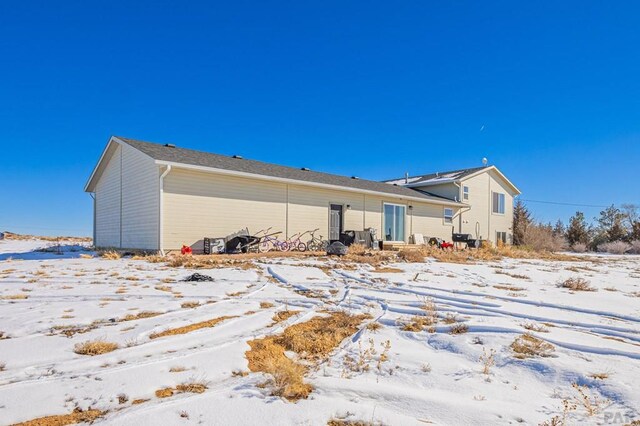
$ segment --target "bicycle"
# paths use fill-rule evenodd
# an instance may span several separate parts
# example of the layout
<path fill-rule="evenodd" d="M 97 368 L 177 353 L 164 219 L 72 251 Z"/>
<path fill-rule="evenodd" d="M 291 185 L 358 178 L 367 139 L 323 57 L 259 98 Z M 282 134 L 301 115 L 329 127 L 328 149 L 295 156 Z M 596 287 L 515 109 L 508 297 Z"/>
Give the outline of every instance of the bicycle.
<path fill-rule="evenodd" d="M 283 233 L 280 230 L 279 232 L 268 234 L 262 237 L 260 242 L 258 246 L 258 250 L 262 253 L 269 252 L 272 248 L 278 251 L 289 251 L 289 246 L 286 241 L 282 241 L 273 236 Z"/>
<path fill-rule="evenodd" d="M 318 227 L 314 230 L 309 232 L 311 236 L 311 240 L 307 241 L 307 248 L 311 251 L 325 251 L 328 245 L 328 241 L 324 240 L 323 239 L 321 234 L 319 238 L 314 235 L 319 229 Z"/>
<path fill-rule="evenodd" d="M 294 234 L 291 238 L 286 241 L 288 245 L 288 249 L 291 250 L 296 250 L 302 252 L 306 251 L 307 249 L 307 245 L 302 241 L 302 237 L 308 233 L 310 231 L 305 231 L 307 232 Z"/>

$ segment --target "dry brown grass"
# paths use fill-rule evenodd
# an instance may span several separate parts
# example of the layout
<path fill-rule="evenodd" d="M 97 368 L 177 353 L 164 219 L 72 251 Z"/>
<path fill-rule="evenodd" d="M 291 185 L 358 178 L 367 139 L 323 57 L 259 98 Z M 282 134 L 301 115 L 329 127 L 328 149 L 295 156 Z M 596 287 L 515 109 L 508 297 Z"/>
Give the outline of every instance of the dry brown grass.
<path fill-rule="evenodd" d="M 531 322 L 527 322 L 529 323 L 525 323 L 521 324 L 522 327 L 530 331 L 548 333 L 549 329 L 543 324 L 539 324 Z"/>
<path fill-rule="evenodd" d="M 589 374 L 589 377 L 600 380 L 604 380 L 608 378 L 609 378 L 610 374 L 606 372 L 603 372 L 599 373 L 593 373 Z"/>
<path fill-rule="evenodd" d="M 195 308 L 199 306 L 200 306 L 200 302 L 196 301 L 190 301 L 188 302 L 184 302 L 181 304 L 181 308 L 187 309 L 191 308 Z"/>
<path fill-rule="evenodd" d="M 217 318 L 192 324 L 185 326 L 172 329 L 168 329 L 159 333 L 154 333 L 149 336 L 151 340 L 152 339 L 173 335 L 186 334 L 200 329 L 212 327 L 225 320 L 233 318 L 236 318 L 236 316 L 223 316 Z"/>
<path fill-rule="evenodd" d="M 574 291 L 597 291 L 597 289 L 591 286 L 588 281 L 580 277 L 571 277 L 564 281 L 558 283 L 557 287 L 561 288 L 565 288 Z"/>
<path fill-rule="evenodd" d="M 377 273 L 400 273 L 405 272 L 401 269 L 392 267 L 386 267 L 380 266 L 373 269 L 372 272 Z"/>
<path fill-rule="evenodd" d="M 297 315 L 300 311 L 296 310 L 286 310 L 282 311 L 276 312 L 272 318 L 273 322 L 271 325 L 273 325 L 287 320 L 293 316 Z"/>
<path fill-rule="evenodd" d="M 520 287 L 509 285 L 503 284 L 493 285 L 494 288 L 503 290 L 512 291 L 523 291 L 527 289 Z"/>
<path fill-rule="evenodd" d="M 98 255 L 102 258 L 108 260 L 118 260 L 121 258 L 121 254 L 118 251 L 114 250 L 108 250 L 104 251 L 98 252 Z"/>
<path fill-rule="evenodd" d="M 269 374 L 272 378 L 270 383 L 273 394 L 293 401 L 307 397 L 313 389 L 311 385 L 304 383 L 304 376 L 307 370 L 305 366 L 292 360 L 285 355 L 285 351 L 295 352 L 299 357 L 310 362 L 316 362 L 325 358 L 347 337 L 354 334 L 365 319 L 371 318 L 367 315 L 349 315 L 343 312 L 334 312 L 327 316 L 315 317 L 304 323 L 296 324 L 287 328 L 279 335 L 248 341 L 251 349 L 245 353 L 249 363 L 249 369 L 254 372 L 263 372 Z"/>
<path fill-rule="evenodd" d="M 38 236 L 26 234 L 18 234 L 7 231 L 2 231 L 5 235 L 5 239 L 10 240 L 28 240 L 37 239 L 45 241 L 54 242 L 91 242 L 93 238 L 87 237 L 60 236 L 50 237 L 52 236 Z"/>
<path fill-rule="evenodd" d="M 154 317 L 162 314 L 161 312 L 147 311 L 142 311 L 136 314 L 128 314 L 120 319 L 118 320 L 121 322 L 127 321 L 131 321 L 141 319 Z"/>
<path fill-rule="evenodd" d="M 99 418 L 105 416 L 107 411 L 102 411 L 95 409 L 89 409 L 84 411 L 77 407 L 72 413 L 64 415 L 55 415 L 43 417 L 15 424 L 14 426 L 62 426 L 83 423 L 92 423 Z"/>
<path fill-rule="evenodd" d="M 434 326 L 438 321 L 437 309 L 433 299 L 428 298 L 423 301 L 421 308 L 424 312 L 424 315 L 416 315 L 412 317 L 410 321 L 402 326 L 402 331 L 419 332 L 425 330 L 431 332 L 435 332 Z"/>
<path fill-rule="evenodd" d="M 26 294 L 12 294 L 14 295 L 10 295 L 0 296 L 1 301 L 2 300 L 21 300 L 28 299 L 29 296 Z"/>
<path fill-rule="evenodd" d="M 374 423 L 369 421 L 357 420 L 349 420 L 337 419 L 333 418 L 335 419 L 331 419 L 327 422 L 327 426 L 381 426 L 381 423 Z"/>
<path fill-rule="evenodd" d="M 536 337 L 529 333 L 525 333 L 515 339 L 510 346 L 514 353 L 514 357 L 521 359 L 532 357 L 549 357 L 554 350 L 554 346 Z"/>
<path fill-rule="evenodd" d="M 147 399 L 141 398 L 139 399 L 134 399 L 131 403 L 132 405 L 136 405 L 144 403 L 149 401 L 151 399 Z"/>
<path fill-rule="evenodd" d="M 449 330 L 449 333 L 453 335 L 463 334 L 468 332 L 469 328 L 466 324 L 462 323 L 459 323 L 452 325 Z"/>
<path fill-rule="evenodd" d="M 348 253 L 352 254 L 353 255 L 364 255 L 368 250 L 366 246 L 362 244 L 356 243 L 351 245 L 348 248 Z"/>
<path fill-rule="evenodd" d="M 304 375 L 307 369 L 302 365 L 295 362 L 286 356 L 284 347 L 274 342 L 273 338 L 265 338 L 247 342 L 251 348 L 246 354 L 250 370 L 254 372 L 263 372 L 269 374 L 272 378 L 270 383 L 273 395 L 282 397 L 291 401 L 295 401 L 301 399 L 306 399 L 313 389 L 311 385 L 304 383 Z"/>
<path fill-rule="evenodd" d="M 263 309 L 267 309 L 273 307 L 275 305 L 269 302 L 260 302 L 260 308 Z"/>
<path fill-rule="evenodd" d="M 169 372 L 174 373 L 182 372 L 186 371 L 186 368 L 183 366 L 174 366 L 169 369 Z"/>
<path fill-rule="evenodd" d="M 170 397 L 178 393 L 204 393 L 208 388 L 208 383 L 201 381 L 197 381 L 193 380 L 178 385 L 174 388 L 169 387 L 160 389 L 155 392 L 156 397 L 161 398 L 165 398 Z"/>
<path fill-rule="evenodd" d="M 105 341 L 101 339 L 91 341 L 87 341 L 79 343 L 74 346 L 74 352 L 78 354 L 85 355 L 93 356 L 111 352 L 119 348 L 119 345 L 115 343 Z"/>
<path fill-rule="evenodd" d="M 501 269 L 498 269 L 494 271 L 496 272 L 494 273 L 504 275 L 514 278 L 519 279 L 526 279 L 526 280 L 530 279 L 530 277 L 526 275 L 513 273 L 508 272 Z"/>
<path fill-rule="evenodd" d="M 415 263 L 420 263 L 424 262 L 425 256 L 424 252 L 419 249 L 402 249 L 397 252 L 398 258 L 406 262 Z"/>

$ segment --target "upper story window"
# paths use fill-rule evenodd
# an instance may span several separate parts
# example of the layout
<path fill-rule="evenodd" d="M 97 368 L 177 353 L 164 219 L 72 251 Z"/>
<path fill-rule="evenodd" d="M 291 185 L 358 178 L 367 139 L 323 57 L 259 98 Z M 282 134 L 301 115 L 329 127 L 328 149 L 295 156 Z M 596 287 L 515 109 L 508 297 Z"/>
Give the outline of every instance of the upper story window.
<path fill-rule="evenodd" d="M 447 224 L 452 224 L 453 220 L 453 209 L 449 208 L 444 208 L 444 223 Z"/>
<path fill-rule="evenodd" d="M 505 194 L 503 193 L 493 192 L 492 195 L 492 209 L 493 213 L 502 214 L 506 213 L 505 212 Z"/>
<path fill-rule="evenodd" d="M 463 200 L 468 200 L 469 198 L 469 187 L 467 186 L 463 186 Z"/>

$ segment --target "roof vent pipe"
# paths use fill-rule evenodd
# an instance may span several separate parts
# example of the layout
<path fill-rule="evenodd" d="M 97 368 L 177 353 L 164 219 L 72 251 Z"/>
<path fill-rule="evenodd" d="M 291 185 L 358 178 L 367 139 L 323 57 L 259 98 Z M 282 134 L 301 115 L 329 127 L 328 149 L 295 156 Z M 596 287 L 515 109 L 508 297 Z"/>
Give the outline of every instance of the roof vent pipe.
<path fill-rule="evenodd" d="M 302 167 L 301 170 L 304 171 L 310 171 L 310 169 L 305 167 Z"/>
<path fill-rule="evenodd" d="M 360 178 L 357 176 L 351 176 L 351 179 L 356 179 L 356 180 Z"/>
<path fill-rule="evenodd" d="M 165 147 L 174 148 L 177 146 L 174 144 L 168 143 L 164 145 Z"/>
<path fill-rule="evenodd" d="M 405 174 L 405 184 L 408 184 L 409 182 L 409 174 L 407 171 Z"/>
<path fill-rule="evenodd" d="M 243 157 L 239 155 L 233 155 L 232 158 L 239 159 L 243 159 Z"/>

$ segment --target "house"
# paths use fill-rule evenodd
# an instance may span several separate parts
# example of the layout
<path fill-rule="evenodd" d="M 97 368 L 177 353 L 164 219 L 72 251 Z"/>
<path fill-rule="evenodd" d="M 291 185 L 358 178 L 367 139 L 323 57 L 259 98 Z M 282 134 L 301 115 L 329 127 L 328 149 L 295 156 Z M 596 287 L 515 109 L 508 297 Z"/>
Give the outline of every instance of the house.
<path fill-rule="evenodd" d="M 138 249 L 163 252 L 180 249 L 184 243 L 197 252 L 203 250 L 203 237 L 223 237 L 244 228 L 254 232 L 269 227 L 282 232 L 282 237 L 287 238 L 297 233 L 318 228 L 325 239 L 335 240 L 343 230 L 362 230 L 373 227 L 379 239 L 391 242 L 408 242 L 410 235 L 416 233 L 450 240 L 455 219 L 461 210 L 469 208 L 464 202 L 437 193 L 398 185 L 266 163 L 234 156 L 225 156 L 180 148 L 170 144 L 157 144 L 113 136 L 108 142 L 85 187 L 94 199 L 94 241 L 96 246 L 104 248 Z"/>
<path fill-rule="evenodd" d="M 512 240 L 513 210 L 514 198 L 521 193 L 516 186 L 494 165 L 474 168 L 412 176 L 390 180 L 385 183 L 426 192 L 466 204 L 452 220 L 456 228 L 456 232 L 467 234 L 471 234 L 474 238 L 488 240 L 495 244 L 499 242 L 510 244 Z M 450 212 L 447 216 L 454 213 Z"/>

